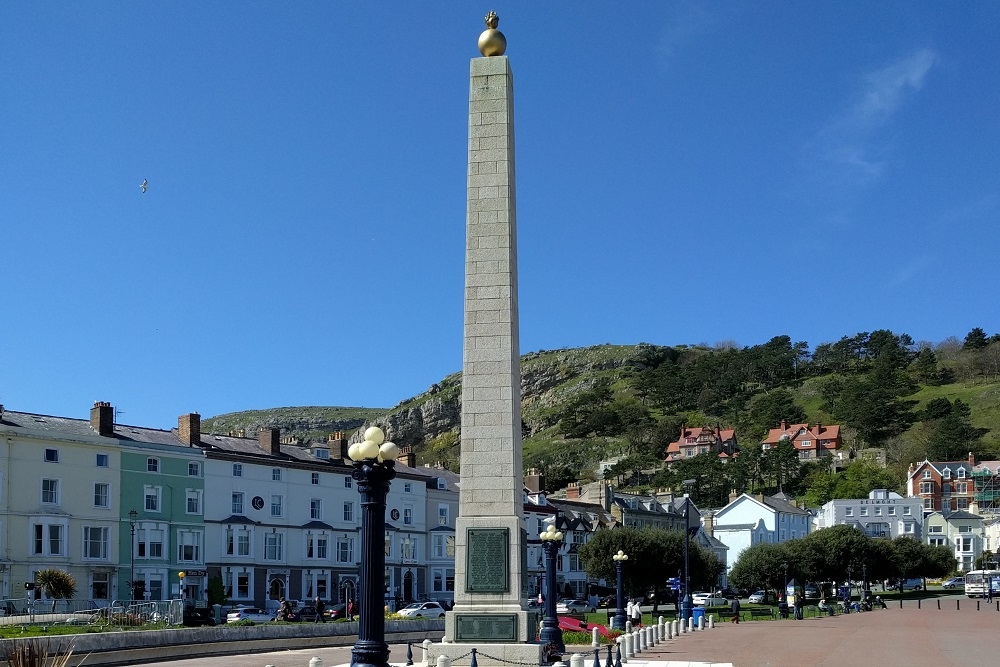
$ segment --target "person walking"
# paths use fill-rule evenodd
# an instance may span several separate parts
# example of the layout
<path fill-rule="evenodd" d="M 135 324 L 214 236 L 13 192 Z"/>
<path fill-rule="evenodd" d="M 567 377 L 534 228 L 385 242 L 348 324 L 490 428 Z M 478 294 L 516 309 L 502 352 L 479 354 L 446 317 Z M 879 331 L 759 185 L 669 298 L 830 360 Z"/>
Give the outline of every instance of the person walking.
<path fill-rule="evenodd" d="M 739 624 L 740 620 L 740 609 L 741 605 L 740 601 L 738 597 L 732 599 L 731 606 L 731 610 L 733 614 L 731 622 Z"/>
<path fill-rule="evenodd" d="M 346 609 L 348 621 L 353 621 L 353 614 L 354 606 L 352 598 L 348 600 Z"/>
<path fill-rule="evenodd" d="M 625 610 L 625 617 L 627 622 L 631 623 L 633 615 L 633 604 L 631 599 L 628 599 L 626 605 Z"/>
<path fill-rule="evenodd" d="M 289 602 L 285 598 L 281 598 L 279 607 L 277 615 L 278 619 L 284 621 L 289 621 L 292 615 L 291 606 Z"/>
<path fill-rule="evenodd" d="M 633 627 L 637 628 L 641 626 L 642 617 L 642 613 L 639 600 L 636 600 L 633 604 L 632 611 L 633 609 Z"/>
<path fill-rule="evenodd" d="M 314 601 L 314 606 L 316 615 L 313 623 L 325 623 L 325 619 L 324 615 L 325 611 L 325 603 L 318 595 Z"/>

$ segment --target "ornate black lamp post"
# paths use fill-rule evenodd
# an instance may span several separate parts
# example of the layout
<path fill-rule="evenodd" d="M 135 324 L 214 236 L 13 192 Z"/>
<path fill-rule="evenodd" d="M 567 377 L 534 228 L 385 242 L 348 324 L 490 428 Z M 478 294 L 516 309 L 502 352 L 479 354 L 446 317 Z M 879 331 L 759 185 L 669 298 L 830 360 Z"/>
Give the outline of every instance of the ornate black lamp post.
<path fill-rule="evenodd" d="M 359 638 L 352 650 L 352 667 L 388 667 L 389 648 L 385 640 L 385 624 L 382 599 L 385 562 L 384 543 L 386 498 L 395 472 L 394 468 L 399 449 L 394 443 L 385 441 L 383 431 L 377 427 L 370 427 L 364 433 L 364 442 L 351 445 L 348 454 L 354 463 L 353 478 L 362 497 L 361 508 L 361 563 L 359 577 Z"/>
<path fill-rule="evenodd" d="M 616 612 L 612 620 L 612 630 L 625 630 L 627 620 L 625 616 L 624 583 L 623 572 L 624 564 L 628 559 L 628 555 L 620 550 L 611 557 L 615 562 L 617 578 L 616 602 L 617 604 Z"/>
<path fill-rule="evenodd" d="M 545 531 L 539 534 L 545 555 L 545 582 L 546 594 L 544 600 L 544 616 L 539 636 L 540 641 L 544 645 L 554 644 L 560 654 L 566 651 L 562 631 L 559 627 L 556 609 L 556 591 L 557 587 L 556 574 L 556 558 L 563 543 L 563 533 L 556 530 L 555 525 L 549 525 Z"/>
<path fill-rule="evenodd" d="M 135 597 L 134 563 L 135 549 L 135 529 L 138 513 L 134 508 L 128 512 L 130 527 L 130 572 L 128 584 L 129 590 L 129 599 L 134 601 Z"/>

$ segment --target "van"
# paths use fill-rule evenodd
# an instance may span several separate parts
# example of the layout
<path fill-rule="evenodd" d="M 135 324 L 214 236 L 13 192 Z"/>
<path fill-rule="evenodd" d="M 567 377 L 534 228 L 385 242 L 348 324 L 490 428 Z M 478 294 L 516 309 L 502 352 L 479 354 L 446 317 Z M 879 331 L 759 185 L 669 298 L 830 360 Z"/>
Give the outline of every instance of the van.
<path fill-rule="evenodd" d="M 912 578 L 910 579 L 906 579 L 903 583 L 903 590 L 919 590 L 923 589 L 923 578 Z"/>

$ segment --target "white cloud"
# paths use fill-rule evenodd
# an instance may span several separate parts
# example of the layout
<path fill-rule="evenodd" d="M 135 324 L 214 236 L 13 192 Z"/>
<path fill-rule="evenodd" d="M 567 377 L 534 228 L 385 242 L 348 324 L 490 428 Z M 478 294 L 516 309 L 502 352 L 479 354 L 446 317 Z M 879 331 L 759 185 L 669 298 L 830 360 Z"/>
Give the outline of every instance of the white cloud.
<path fill-rule="evenodd" d="M 888 124 L 906 100 L 922 88 L 928 73 L 937 61 L 937 54 L 929 49 L 920 49 L 888 65 L 863 75 L 861 84 L 853 102 L 849 103 L 843 112 L 831 118 L 812 143 L 822 161 L 837 168 L 837 178 L 864 184 L 874 181 L 882 174 L 885 164 L 881 156 L 882 150 L 877 141 L 877 131 Z"/>

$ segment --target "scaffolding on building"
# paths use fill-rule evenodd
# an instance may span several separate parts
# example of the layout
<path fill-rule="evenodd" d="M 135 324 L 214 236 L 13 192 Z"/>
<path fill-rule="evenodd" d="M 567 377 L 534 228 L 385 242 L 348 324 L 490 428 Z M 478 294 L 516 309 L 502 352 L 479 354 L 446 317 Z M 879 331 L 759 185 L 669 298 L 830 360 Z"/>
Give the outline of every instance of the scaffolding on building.
<path fill-rule="evenodd" d="M 988 470 L 980 469 L 972 472 L 972 477 L 974 481 L 974 497 L 981 515 L 995 515 L 1000 514 L 1000 475 Z"/>

